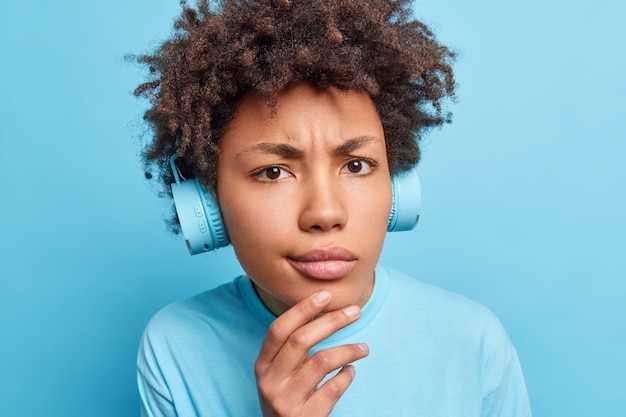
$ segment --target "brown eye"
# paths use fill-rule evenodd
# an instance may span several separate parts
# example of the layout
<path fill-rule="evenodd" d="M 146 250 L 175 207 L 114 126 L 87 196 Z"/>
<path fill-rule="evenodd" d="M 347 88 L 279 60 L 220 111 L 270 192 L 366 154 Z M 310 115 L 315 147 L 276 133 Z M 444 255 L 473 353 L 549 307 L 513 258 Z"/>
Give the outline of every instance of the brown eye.
<path fill-rule="evenodd" d="M 360 158 L 351 160 L 342 167 L 342 171 L 345 173 L 357 175 L 364 175 L 368 174 L 372 172 L 376 166 L 376 162 L 368 159 Z"/>
<path fill-rule="evenodd" d="M 270 167 L 265 170 L 265 174 L 268 179 L 273 180 L 280 178 L 281 174 L 281 169 L 277 167 Z"/>
<path fill-rule="evenodd" d="M 361 161 L 359 160 L 353 160 L 355 161 L 351 161 L 347 164 L 347 168 L 350 173 L 358 173 L 362 171 L 363 165 Z"/>
<path fill-rule="evenodd" d="M 268 166 L 270 167 L 260 168 L 256 173 L 252 174 L 258 179 L 264 181 L 275 181 L 284 179 L 290 176 L 290 173 L 285 169 L 278 166 Z"/>

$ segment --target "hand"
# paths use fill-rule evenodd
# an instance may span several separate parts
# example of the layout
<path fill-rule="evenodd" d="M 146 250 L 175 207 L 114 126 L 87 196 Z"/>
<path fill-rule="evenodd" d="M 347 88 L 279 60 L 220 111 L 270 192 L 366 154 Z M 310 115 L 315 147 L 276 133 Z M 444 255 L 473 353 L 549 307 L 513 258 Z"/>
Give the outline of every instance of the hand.
<path fill-rule="evenodd" d="M 344 345 L 319 351 L 312 356 L 308 353 L 311 348 L 337 331 L 356 321 L 360 316 L 360 308 L 355 305 L 327 313 L 312 321 L 330 301 L 332 295 L 327 291 L 321 291 L 301 301 L 275 320 L 270 326 L 255 364 L 255 371 L 262 413 L 264 417 L 277 416 L 304 416 L 309 417 L 328 416 L 355 376 L 354 368 L 350 363 L 366 356 L 369 352 L 367 345 L 363 344 Z M 342 367 L 338 373 L 318 388 L 318 386 L 327 374 Z"/>

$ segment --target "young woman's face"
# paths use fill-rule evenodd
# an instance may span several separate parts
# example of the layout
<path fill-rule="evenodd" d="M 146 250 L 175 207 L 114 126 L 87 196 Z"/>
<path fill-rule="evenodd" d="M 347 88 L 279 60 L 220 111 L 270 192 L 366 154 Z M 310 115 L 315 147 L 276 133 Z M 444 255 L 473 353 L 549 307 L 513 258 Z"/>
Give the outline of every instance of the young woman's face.
<path fill-rule="evenodd" d="M 306 83 L 300 83 L 279 95 L 277 109 L 273 115 L 263 100 L 253 95 L 244 98 L 233 121 L 227 127 L 220 141 L 217 183 L 217 192 L 226 228 L 239 261 L 252 280 L 259 295 L 268 308 L 276 314 L 280 314 L 303 298 L 323 289 L 331 291 L 333 298 L 328 311 L 356 303 L 362 306 L 370 296 L 373 286 L 374 272 L 385 237 L 391 204 L 391 187 L 383 129 L 375 107 L 367 94 L 355 91 L 342 92 L 334 88 L 319 90 Z"/>

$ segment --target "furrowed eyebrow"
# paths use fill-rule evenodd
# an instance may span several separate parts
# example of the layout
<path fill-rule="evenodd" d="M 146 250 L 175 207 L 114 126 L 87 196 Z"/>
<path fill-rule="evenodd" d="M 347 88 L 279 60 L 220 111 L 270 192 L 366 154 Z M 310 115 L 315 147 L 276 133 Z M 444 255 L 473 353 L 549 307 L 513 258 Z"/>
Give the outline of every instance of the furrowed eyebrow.
<path fill-rule="evenodd" d="M 348 154 L 354 151 L 370 142 L 378 140 L 374 137 L 368 136 L 361 136 L 354 138 L 350 139 L 343 143 L 333 148 L 332 153 L 335 155 L 343 155 Z"/>
<path fill-rule="evenodd" d="M 268 143 L 262 142 L 244 149 L 237 155 L 239 156 L 245 153 L 253 153 L 257 152 L 273 154 L 288 159 L 294 159 L 303 157 L 304 153 L 303 151 L 291 145 L 283 143 Z M 348 154 L 369 143 L 378 140 L 374 137 L 368 136 L 361 136 L 349 139 L 332 149 L 332 155 L 343 155 Z"/>
<path fill-rule="evenodd" d="M 255 145 L 244 149 L 239 155 L 244 153 L 255 152 L 268 153 L 273 154 L 289 159 L 293 159 L 298 158 L 303 156 L 303 152 L 299 149 L 290 145 L 286 144 L 278 143 L 280 144 L 272 143 L 259 143 Z"/>

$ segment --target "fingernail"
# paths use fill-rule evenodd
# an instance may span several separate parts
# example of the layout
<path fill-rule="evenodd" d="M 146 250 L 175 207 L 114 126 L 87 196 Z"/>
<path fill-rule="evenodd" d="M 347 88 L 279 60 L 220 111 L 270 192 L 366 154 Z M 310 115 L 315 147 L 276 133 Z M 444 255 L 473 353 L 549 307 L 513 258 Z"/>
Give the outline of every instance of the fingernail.
<path fill-rule="evenodd" d="M 364 343 L 359 343 L 355 346 L 360 350 L 364 352 L 368 351 L 368 345 Z"/>
<path fill-rule="evenodd" d="M 360 308 L 354 304 L 343 309 L 344 314 L 350 318 L 353 318 L 360 314 Z"/>
<path fill-rule="evenodd" d="M 355 369 L 353 365 L 347 365 L 343 368 L 353 377 L 354 377 L 356 373 Z"/>
<path fill-rule="evenodd" d="M 331 295 L 330 292 L 326 291 L 327 290 L 324 290 L 320 291 L 314 295 L 313 300 L 315 304 L 320 305 L 324 303 L 329 300 Z"/>

